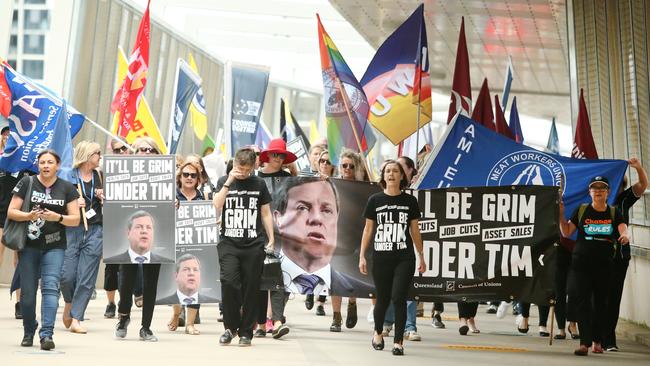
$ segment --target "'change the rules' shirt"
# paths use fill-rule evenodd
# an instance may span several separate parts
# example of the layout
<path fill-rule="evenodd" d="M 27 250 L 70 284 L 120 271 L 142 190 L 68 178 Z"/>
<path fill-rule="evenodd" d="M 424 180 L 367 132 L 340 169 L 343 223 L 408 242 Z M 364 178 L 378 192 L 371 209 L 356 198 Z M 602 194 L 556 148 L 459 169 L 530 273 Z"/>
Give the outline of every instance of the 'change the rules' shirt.
<path fill-rule="evenodd" d="M 411 195 L 403 192 L 397 196 L 391 196 L 381 192 L 375 194 L 370 197 L 364 212 L 364 216 L 368 219 L 375 221 L 376 227 L 373 239 L 373 250 L 374 255 L 397 255 L 407 257 L 414 257 L 413 244 L 408 223 L 412 220 L 421 218 L 417 199 Z"/>
<path fill-rule="evenodd" d="M 251 176 L 244 180 L 234 180 L 230 185 L 222 211 L 220 233 L 222 239 L 229 241 L 240 247 L 245 247 L 259 245 L 265 245 L 267 241 L 266 233 L 262 224 L 261 215 L 261 206 L 271 202 L 271 196 L 263 179 L 256 176 Z M 223 176 L 218 180 L 217 187 L 217 191 L 221 190 L 228 176 Z"/>

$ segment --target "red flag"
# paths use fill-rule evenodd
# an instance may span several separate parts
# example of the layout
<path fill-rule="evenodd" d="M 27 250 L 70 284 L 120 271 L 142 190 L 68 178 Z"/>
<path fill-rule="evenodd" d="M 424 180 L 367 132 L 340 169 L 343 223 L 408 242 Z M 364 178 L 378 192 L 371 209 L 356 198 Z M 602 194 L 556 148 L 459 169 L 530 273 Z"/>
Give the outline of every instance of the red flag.
<path fill-rule="evenodd" d="M 117 92 L 112 103 L 111 108 L 111 112 L 119 112 L 118 131 L 118 135 L 124 138 L 133 127 L 138 107 L 147 79 L 150 37 L 149 1 L 140 23 L 138 33 L 135 42 L 134 47 L 129 59 L 129 65 L 127 74 L 120 88 Z"/>
<path fill-rule="evenodd" d="M 495 110 L 496 118 L 495 116 L 496 124 L 496 131 L 501 134 L 515 141 L 516 139 L 506 122 L 505 117 L 501 108 L 499 101 L 498 95 L 495 95 Z"/>
<path fill-rule="evenodd" d="M 494 122 L 494 116 L 491 101 L 487 78 L 485 78 L 480 91 L 475 105 L 472 114 L 471 119 L 496 132 L 496 128 Z"/>
<path fill-rule="evenodd" d="M 5 76 L 4 69 L 5 65 L 9 67 L 8 63 L 0 58 L 0 113 L 3 117 L 8 118 L 10 114 L 12 105 L 12 96 L 11 91 L 6 81 Z"/>
<path fill-rule="evenodd" d="M 464 16 L 461 22 L 461 26 L 459 36 L 453 80 L 450 104 L 447 123 L 451 121 L 459 110 L 463 115 L 470 116 L 472 108 L 472 101 L 470 77 L 469 61 L 464 26 Z"/>
<path fill-rule="evenodd" d="M 572 152 L 572 158 L 591 159 L 598 159 L 598 154 L 595 145 L 590 125 L 588 113 L 583 94 L 583 89 L 580 89 L 579 110 Z"/>

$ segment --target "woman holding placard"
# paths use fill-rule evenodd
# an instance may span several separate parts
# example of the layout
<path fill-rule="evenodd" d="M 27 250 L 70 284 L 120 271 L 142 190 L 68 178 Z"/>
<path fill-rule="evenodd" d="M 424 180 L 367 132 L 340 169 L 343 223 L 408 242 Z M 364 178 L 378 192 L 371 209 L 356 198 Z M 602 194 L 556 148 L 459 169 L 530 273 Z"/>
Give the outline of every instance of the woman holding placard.
<path fill-rule="evenodd" d="M 392 351 L 393 355 L 400 356 L 405 353 L 402 346 L 407 313 L 406 304 L 406 297 L 414 275 L 415 265 L 414 245 L 418 255 L 418 270 L 421 274 L 425 269 L 423 246 L 418 224 L 420 213 L 417 198 L 402 191 L 408 186 L 406 175 L 400 164 L 393 160 L 389 160 L 383 166 L 379 183 L 384 191 L 373 195 L 369 199 L 364 212 L 366 219 L 361 244 L 359 264 L 361 274 L 367 274 L 367 266 L 365 256 L 372 238 L 374 238 L 372 275 L 375 283 L 377 300 L 374 310 L 375 331 L 371 342 L 374 350 L 381 350 L 385 347 L 382 331 L 386 311 L 391 299 L 395 309 L 395 328 L 394 343 Z M 405 239 L 394 241 L 391 232 L 406 232 Z"/>

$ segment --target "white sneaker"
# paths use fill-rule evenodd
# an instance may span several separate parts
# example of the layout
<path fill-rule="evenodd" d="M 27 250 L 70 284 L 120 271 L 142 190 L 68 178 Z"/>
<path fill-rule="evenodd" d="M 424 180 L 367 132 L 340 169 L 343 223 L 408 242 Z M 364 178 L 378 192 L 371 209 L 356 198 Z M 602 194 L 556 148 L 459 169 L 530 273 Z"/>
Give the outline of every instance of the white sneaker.
<path fill-rule="evenodd" d="M 503 301 L 499 304 L 499 305 L 497 309 L 496 316 L 499 319 L 501 319 L 505 317 L 508 309 L 509 308 L 509 304 L 507 302 Z"/>
<path fill-rule="evenodd" d="M 418 331 L 408 331 L 404 333 L 404 339 L 412 341 L 421 341 L 421 336 L 416 332 Z"/>
<path fill-rule="evenodd" d="M 520 327 L 522 322 L 523 322 L 523 318 L 524 319 L 522 315 L 520 314 L 521 315 L 517 315 L 515 319 L 515 324 L 518 326 L 516 327 Z"/>
<path fill-rule="evenodd" d="M 371 305 L 370 309 L 367 315 L 367 319 L 368 323 L 373 324 L 374 324 L 374 305 Z"/>

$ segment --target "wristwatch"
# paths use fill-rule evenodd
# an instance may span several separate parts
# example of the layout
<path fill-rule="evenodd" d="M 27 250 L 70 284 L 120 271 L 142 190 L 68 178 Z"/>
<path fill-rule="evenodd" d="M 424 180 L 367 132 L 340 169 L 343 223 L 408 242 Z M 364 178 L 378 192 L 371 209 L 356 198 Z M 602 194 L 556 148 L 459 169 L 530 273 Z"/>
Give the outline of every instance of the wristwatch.
<path fill-rule="evenodd" d="M 60 214 L 60 219 L 59 217 L 58 223 L 61 223 L 62 222 L 64 218 L 62 214 Z"/>

